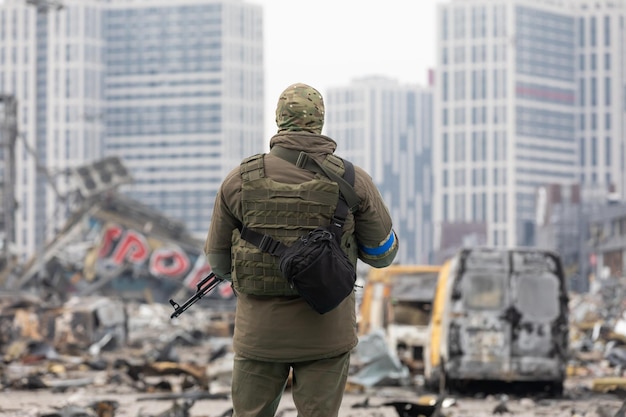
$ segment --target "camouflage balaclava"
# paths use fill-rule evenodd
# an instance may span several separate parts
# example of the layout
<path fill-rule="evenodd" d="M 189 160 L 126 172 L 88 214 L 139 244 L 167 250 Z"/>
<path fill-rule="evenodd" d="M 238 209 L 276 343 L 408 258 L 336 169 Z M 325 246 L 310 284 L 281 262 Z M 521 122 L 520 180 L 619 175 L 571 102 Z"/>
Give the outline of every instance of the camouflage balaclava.
<path fill-rule="evenodd" d="M 305 131 L 318 134 L 321 134 L 324 122 L 324 106 L 323 99 L 320 93 L 312 87 L 302 83 L 297 83 L 291 85 L 282 92 L 279 98 L 276 110 L 276 120 L 278 132 L 287 131 Z"/>

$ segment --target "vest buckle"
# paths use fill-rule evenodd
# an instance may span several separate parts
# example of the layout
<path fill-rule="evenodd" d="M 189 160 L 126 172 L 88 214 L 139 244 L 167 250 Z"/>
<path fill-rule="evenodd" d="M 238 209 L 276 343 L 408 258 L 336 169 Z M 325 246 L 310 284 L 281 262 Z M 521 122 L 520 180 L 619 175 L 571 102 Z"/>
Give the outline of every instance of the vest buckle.
<path fill-rule="evenodd" d="M 258 248 L 262 251 L 270 254 L 275 255 L 277 250 L 281 244 L 281 242 L 275 240 L 269 236 L 264 234 L 258 246 Z"/>

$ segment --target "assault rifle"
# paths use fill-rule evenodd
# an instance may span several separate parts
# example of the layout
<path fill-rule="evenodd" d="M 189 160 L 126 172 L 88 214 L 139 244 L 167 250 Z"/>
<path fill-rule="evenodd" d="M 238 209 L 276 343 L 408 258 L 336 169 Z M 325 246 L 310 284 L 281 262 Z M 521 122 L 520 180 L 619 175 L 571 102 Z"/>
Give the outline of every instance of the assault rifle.
<path fill-rule="evenodd" d="M 175 311 L 172 313 L 170 318 L 174 318 L 177 317 L 185 311 L 191 306 L 205 295 L 212 291 L 215 287 L 223 281 L 223 280 L 219 278 L 212 272 L 210 274 L 197 284 L 196 293 L 187 300 L 182 306 L 177 303 L 171 299 L 169 300 L 170 304 L 174 307 Z"/>

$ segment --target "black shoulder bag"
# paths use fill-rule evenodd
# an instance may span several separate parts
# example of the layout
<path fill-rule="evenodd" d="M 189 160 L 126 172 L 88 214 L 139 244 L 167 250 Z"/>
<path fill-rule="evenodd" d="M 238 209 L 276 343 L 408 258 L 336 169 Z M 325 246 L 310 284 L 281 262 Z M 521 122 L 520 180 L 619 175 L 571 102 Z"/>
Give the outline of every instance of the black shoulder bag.
<path fill-rule="evenodd" d="M 279 257 L 279 266 L 281 273 L 315 311 L 324 314 L 334 309 L 353 291 L 356 279 L 356 272 L 354 267 L 340 245 L 343 226 L 349 209 L 355 210 L 360 201 L 353 188 L 355 174 L 353 164 L 344 160 L 345 173 L 343 178 L 334 172 L 320 164 L 304 152 L 294 151 L 274 146 L 272 153 L 297 165 L 298 167 L 325 174 L 340 185 L 340 197 L 330 225 L 319 227 L 302 236 L 289 247 L 267 235 L 256 232 L 244 226 L 241 231 L 241 237 L 265 252 Z"/>

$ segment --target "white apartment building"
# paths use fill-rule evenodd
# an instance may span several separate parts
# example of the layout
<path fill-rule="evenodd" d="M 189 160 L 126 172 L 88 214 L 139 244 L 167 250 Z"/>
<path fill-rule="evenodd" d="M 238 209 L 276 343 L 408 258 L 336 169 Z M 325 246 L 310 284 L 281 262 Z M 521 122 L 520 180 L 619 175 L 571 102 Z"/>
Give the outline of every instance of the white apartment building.
<path fill-rule="evenodd" d="M 263 53 L 262 8 L 237 0 L 4 0 L 0 5 L 0 94 L 14 94 L 18 100 L 19 134 L 16 149 L 15 195 L 18 205 L 15 214 L 15 245 L 22 259 L 33 254 L 53 235 L 65 218 L 63 195 L 72 185 L 66 170 L 109 156 L 120 156 L 130 171 L 135 182 L 125 190 L 136 199 L 186 224 L 191 231 L 204 238 L 207 231 L 214 199 L 220 180 L 243 156 L 263 150 Z"/>
<path fill-rule="evenodd" d="M 626 34 L 625 30 L 626 0 L 601 1 L 579 0 L 572 5 L 577 25 L 576 49 L 577 91 L 577 137 L 579 150 L 580 182 L 588 187 L 612 191 L 623 200 L 626 196 L 625 150 L 626 140 L 624 112 L 626 111 L 625 95 L 626 79 Z"/>
<path fill-rule="evenodd" d="M 390 209 L 396 231 L 400 242 L 397 263 L 429 263 L 432 249 L 432 181 L 431 172 L 432 114 L 432 92 L 430 88 L 399 84 L 396 80 L 379 77 L 372 77 L 353 81 L 350 85 L 329 89 L 325 95 L 326 107 L 325 133 L 338 143 L 336 154 L 349 160 L 368 171 Z"/>
<path fill-rule="evenodd" d="M 106 103 L 106 154 L 121 156 L 135 181 L 123 189 L 136 199 L 187 225 L 188 229 L 202 239 L 206 236 L 217 190 L 225 175 L 246 156 L 264 151 L 264 107 L 263 32 L 262 7 L 237 0 L 115 0 L 109 2 L 104 13 L 104 34 L 106 75 L 104 88 Z"/>
<path fill-rule="evenodd" d="M 497 246 L 517 246 L 531 244 L 534 222 L 536 189 L 547 183 L 570 184 L 578 180 L 578 141 L 576 137 L 577 117 L 576 20 L 567 1 L 516 0 L 468 1 L 459 0 L 440 5 L 438 9 L 437 57 L 434 127 L 433 162 L 435 183 L 434 214 L 436 248 L 440 239 L 439 230 L 446 224 L 484 223 L 486 227 L 486 244 Z"/>
<path fill-rule="evenodd" d="M 102 88 L 103 68 L 100 6 L 96 0 L 64 0 L 62 9 L 55 7 L 56 2 L 48 1 L 6 0 L 0 4 L 0 93 L 16 96 L 18 104 L 18 138 L 15 149 L 16 169 L 14 183 L 17 206 L 14 215 L 15 240 L 16 250 L 21 257 L 32 254 L 44 244 L 44 239 L 54 233 L 63 221 L 64 215 L 61 199 L 69 186 L 70 178 L 64 174 L 67 168 L 83 164 L 102 156 L 103 123 L 100 117 L 104 107 Z"/>

